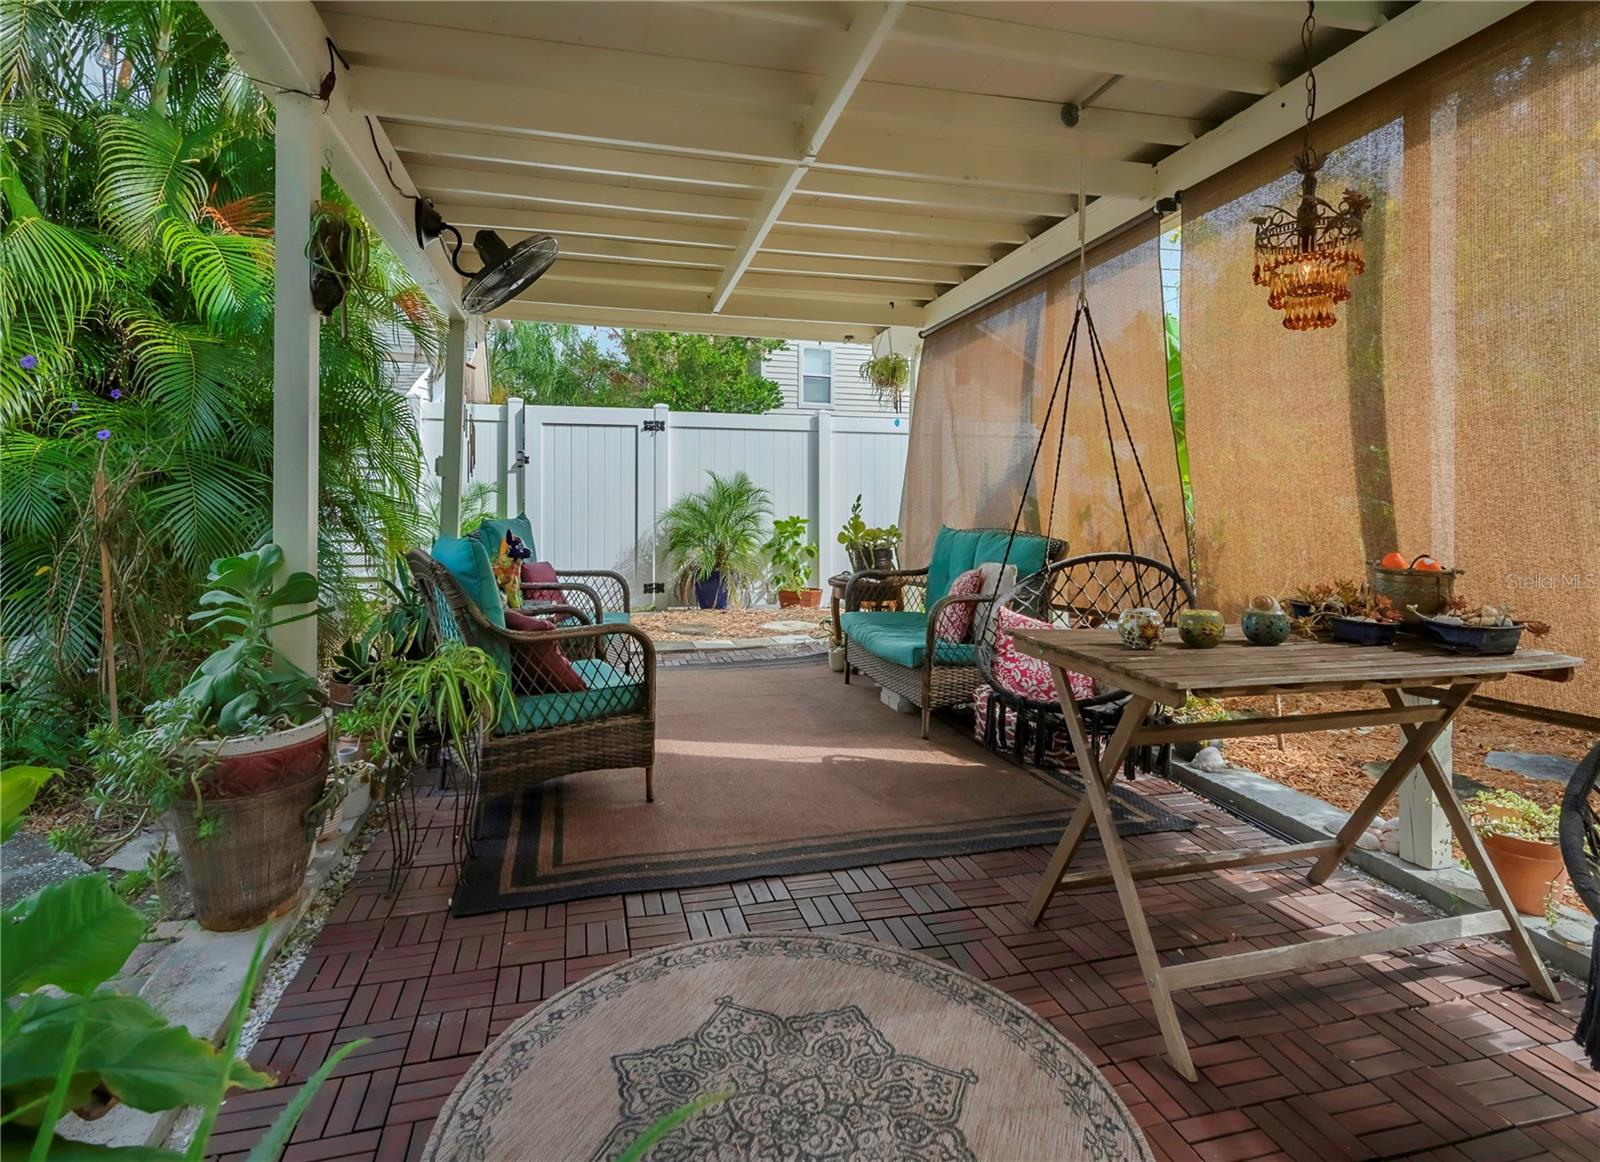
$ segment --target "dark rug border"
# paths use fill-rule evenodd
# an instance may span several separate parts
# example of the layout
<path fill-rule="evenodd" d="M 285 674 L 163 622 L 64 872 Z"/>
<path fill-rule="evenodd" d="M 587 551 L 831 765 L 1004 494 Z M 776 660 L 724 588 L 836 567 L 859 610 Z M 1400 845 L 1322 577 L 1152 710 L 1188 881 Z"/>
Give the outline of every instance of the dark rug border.
<path fill-rule="evenodd" d="M 876 864 L 984 853 L 1058 843 L 1075 803 L 1046 823 L 1034 817 L 1010 822 L 995 820 L 937 834 L 909 831 L 875 840 L 843 838 L 832 848 L 772 850 L 769 846 L 744 858 L 726 855 L 678 871 L 647 862 L 618 866 L 617 873 L 602 879 L 589 872 L 544 877 L 542 885 L 502 894 L 497 887 L 507 836 L 480 839 L 480 854 L 468 858 L 462 871 L 478 873 L 457 883 L 450 913 L 460 917 L 605 896 L 709 886 L 742 881 L 848 869 Z M 1121 786 L 1112 787 L 1112 810 L 1135 811 L 1148 818 L 1121 819 L 1117 831 L 1123 836 L 1193 830 L 1197 821 L 1174 814 L 1145 796 Z M 1063 793 L 1082 794 L 1082 786 L 1075 773 L 1024 771 L 1060 784 Z M 542 790 L 535 786 L 525 794 L 536 799 Z M 1086 838 L 1096 834 L 1092 823 Z"/>

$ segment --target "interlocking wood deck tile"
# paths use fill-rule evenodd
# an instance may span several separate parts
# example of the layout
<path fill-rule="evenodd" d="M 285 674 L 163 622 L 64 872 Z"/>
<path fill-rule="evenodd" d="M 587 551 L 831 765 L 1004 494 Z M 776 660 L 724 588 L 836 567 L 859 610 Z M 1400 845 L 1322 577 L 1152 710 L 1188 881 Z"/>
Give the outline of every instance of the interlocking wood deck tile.
<path fill-rule="evenodd" d="M 1028 848 L 578 901 L 464 918 L 451 918 L 453 797 L 430 787 L 418 800 L 425 832 L 418 860 L 393 898 L 386 896 L 392 853 L 379 837 L 251 1050 L 251 1061 L 287 1084 L 228 1099 L 212 1145 L 220 1156 L 240 1158 L 333 1047 L 366 1037 L 304 1117 L 285 1159 L 406 1159 L 418 1156 L 444 1098 L 489 1040 L 552 994 L 629 955 L 687 939 L 735 932 L 806 930 L 854 935 L 918 949 L 993 983 L 1049 1020 L 1106 1072 L 1164 1162 L 1410 1158 L 1455 1162 L 1600 1160 L 1600 1081 L 1569 1042 L 1578 1000 L 1549 1005 L 1521 987 L 1518 967 L 1506 947 L 1487 940 L 1383 956 L 1180 994 L 1177 999 L 1202 1077 L 1190 1084 L 1167 1064 L 1113 888 L 1060 893 L 1035 929 L 1022 914 L 1050 851 Z M 1298 865 L 1142 884 L 1157 947 L 1182 959 L 1299 942 L 1325 931 L 1378 927 L 1418 914 L 1414 905 L 1348 873 L 1312 888 Z M 1260 845 L 1271 838 L 1181 789 L 1145 778 L 1137 789 L 1201 823 L 1194 831 L 1133 837 L 1134 858 Z"/>

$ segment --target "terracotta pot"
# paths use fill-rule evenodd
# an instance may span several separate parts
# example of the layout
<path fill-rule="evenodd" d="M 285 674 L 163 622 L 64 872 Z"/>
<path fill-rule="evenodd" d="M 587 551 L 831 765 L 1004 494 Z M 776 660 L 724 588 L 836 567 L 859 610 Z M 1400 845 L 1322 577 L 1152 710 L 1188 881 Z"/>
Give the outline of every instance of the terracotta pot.
<path fill-rule="evenodd" d="M 1482 835 L 1482 842 L 1511 900 L 1520 913 L 1527 915 L 1544 915 L 1548 896 L 1553 888 L 1565 880 L 1566 872 L 1558 844 L 1524 840 L 1508 836 Z"/>
<path fill-rule="evenodd" d="M 817 588 L 808 588 L 800 590 L 780 589 L 778 595 L 780 609 L 796 607 L 814 608 L 819 607 L 821 598 L 821 590 Z"/>
<path fill-rule="evenodd" d="M 330 703 L 336 707 L 343 708 L 348 708 L 354 704 L 355 686 L 352 682 L 336 680 L 328 681 L 327 686 Z"/>
<path fill-rule="evenodd" d="M 258 926 L 290 907 L 300 892 L 315 838 L 316 821 L 307 822 L 307 814 L 323 795 L 328 771 L 331 715 L 326 712 L 314 722 L 257 738 L 232 739 L 194 744 L 210 765 L 202 784 L 203 813 L 216 822 L 214 833 L 202 839 L 196 804 L 192 798 L 176 802 L 166 817 L 175 836 L 200 926 L 213 931 L 233 931 Z"/>

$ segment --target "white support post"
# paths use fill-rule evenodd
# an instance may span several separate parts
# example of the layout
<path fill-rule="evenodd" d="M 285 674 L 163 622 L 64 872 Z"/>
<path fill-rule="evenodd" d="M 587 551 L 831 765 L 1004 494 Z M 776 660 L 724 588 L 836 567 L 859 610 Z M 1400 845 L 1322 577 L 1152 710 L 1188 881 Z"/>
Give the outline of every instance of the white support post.
<path fill-rule="evenodd" d="M 525 401 L 518 397 L 512 397 L 507 401 L 505 415 L 505 444 L 506 459 L 504 470 L 505 514 L 509 517 L 526 511 L 525 471 L 526 459 L 524 453 Z"/>
<path fill-rule="evenodd" d="M 655 404 L 652 410 L 652 420 L 662 426 L 653 436 L 653 500 L 650 526 L 646 533 L 651 548 L 650 553 L 649 576 L 652 583 L 670 583 L 663 575 L 664 562 L 661 558 L 656 545 L 656 534 L 662 515 L 672 502 L 671 486 L 672 434 L 671 413 L 668 404 Z M 664 592 L 651 595 L 650 607 L 664 609 L 671 605 L 671 594 Z"/>
<path fill-rule="evenodd" d="M 466 358 L 466 319 L 452 317 L 448 323 L 445 363 L 445 395 L 443 409 L 442 453 L 440 466 L 441 482 L 440 525 L 439 536 L 458 537 L 460 533 L 461 499 L 463 479 Z"/>
<path fill-rule="evenodd" d="M 306 257 L 313 204 L 321 197 L 321 103 L 289 92 L 276 96 L 275 152 L 274 363 L 272 513 L 273 538 L 285 554 L 285 572 L 317 573 L 320 408 L 319 403 L 319 321 L 310 300 L 310 263 Z M 317 618 L 305 618 L 274 631 L 273 642 L 280 659 L 315 675 L 318 661 Z M 283 614 L 298 612 L 304 607 L 284 607 Z"/>
<path fill-rule="evenodd" d="M 1424 868 L 1439 869 L 1453 866 L 1452 833 L 1447 819 L 1422 770 L 1418 767 L 1403 781 L 1398 794 L 1399 855 L 1405 861 Z M 1447 725 L 1431 747 L 1432 754 L 1447 779 L 1453 777 L 1453 725 Z M 1431 706 L 1434 700 L 1401 692 L 1401 699 L 1406 705 Z"/>
<path fill-rule="evenodd" d="M 815 446 L 816 515 L 813 528 L 819 550 L 817 560 L 818 584 L 834 573 L 835 541 L 829 534 L 835 506 L 834 447 L 833 416 L 829 409 L 819 409 L 816 414 Z"/>

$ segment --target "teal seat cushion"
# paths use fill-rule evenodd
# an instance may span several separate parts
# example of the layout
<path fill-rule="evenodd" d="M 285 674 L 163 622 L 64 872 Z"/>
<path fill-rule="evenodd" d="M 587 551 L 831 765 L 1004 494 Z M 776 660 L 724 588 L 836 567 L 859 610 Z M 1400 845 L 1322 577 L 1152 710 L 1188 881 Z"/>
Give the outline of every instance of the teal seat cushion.
<path fill-rule="evenodd" d="M 578 659 L 570 663 L 582 678 L 587 688 L 580 692 L 535 694 L 518 697 L 502 713 L 498 728 L 500 734 L 510 734 L 595 721 L 624 714 L 641 712 L 645 703 L 645 686 L 601 659 Z"/>
<path fill-rule="evenodd" d="M 962 573 L 986 563 L 1006 561 L 1015 565 L 1019 579 L 1039 572 L 1045 566 L 1048 547 L 1048 540 L 1040 535 L 1018 533 L 1007 557 L 1007 542 L 1011 539 L 1009 532 L 989 530 L 959 530 L 941 526 L 936 538 L 929 565 L 926 602 L 930 606 L 948 594 L 952 581 Z"/>
<path fill-rule="evenodd" d="M 504 543 L 505 535 L 508 530 L 518 537 L 530 551 L 532 560 L 539 560 L 530 519 L 523 512 L 515 517 L 505 518 L 492 517 L 484 519 L 479 527 L 478 536 L 487 551 L 493 554 L 498 552 L 498 546 Z"/>
<path fill-rule="evenodd" d="M 622 610 L 605 610 L 602 615 L 602 624 L 631 624 L 631 612 Z"/>
<path fill-rule="evenodd" d="M 926 630 L 926 615 L 921 612 L 880 612 L 857 611 L 841 614 L 841 627 L 850 641 L 859 648 L 887 661 L 913 669 L 922 669 L 927 657 Z M 975 647 L 970 643 L 936 642 L 935 665 L 975 665 Z"/>

